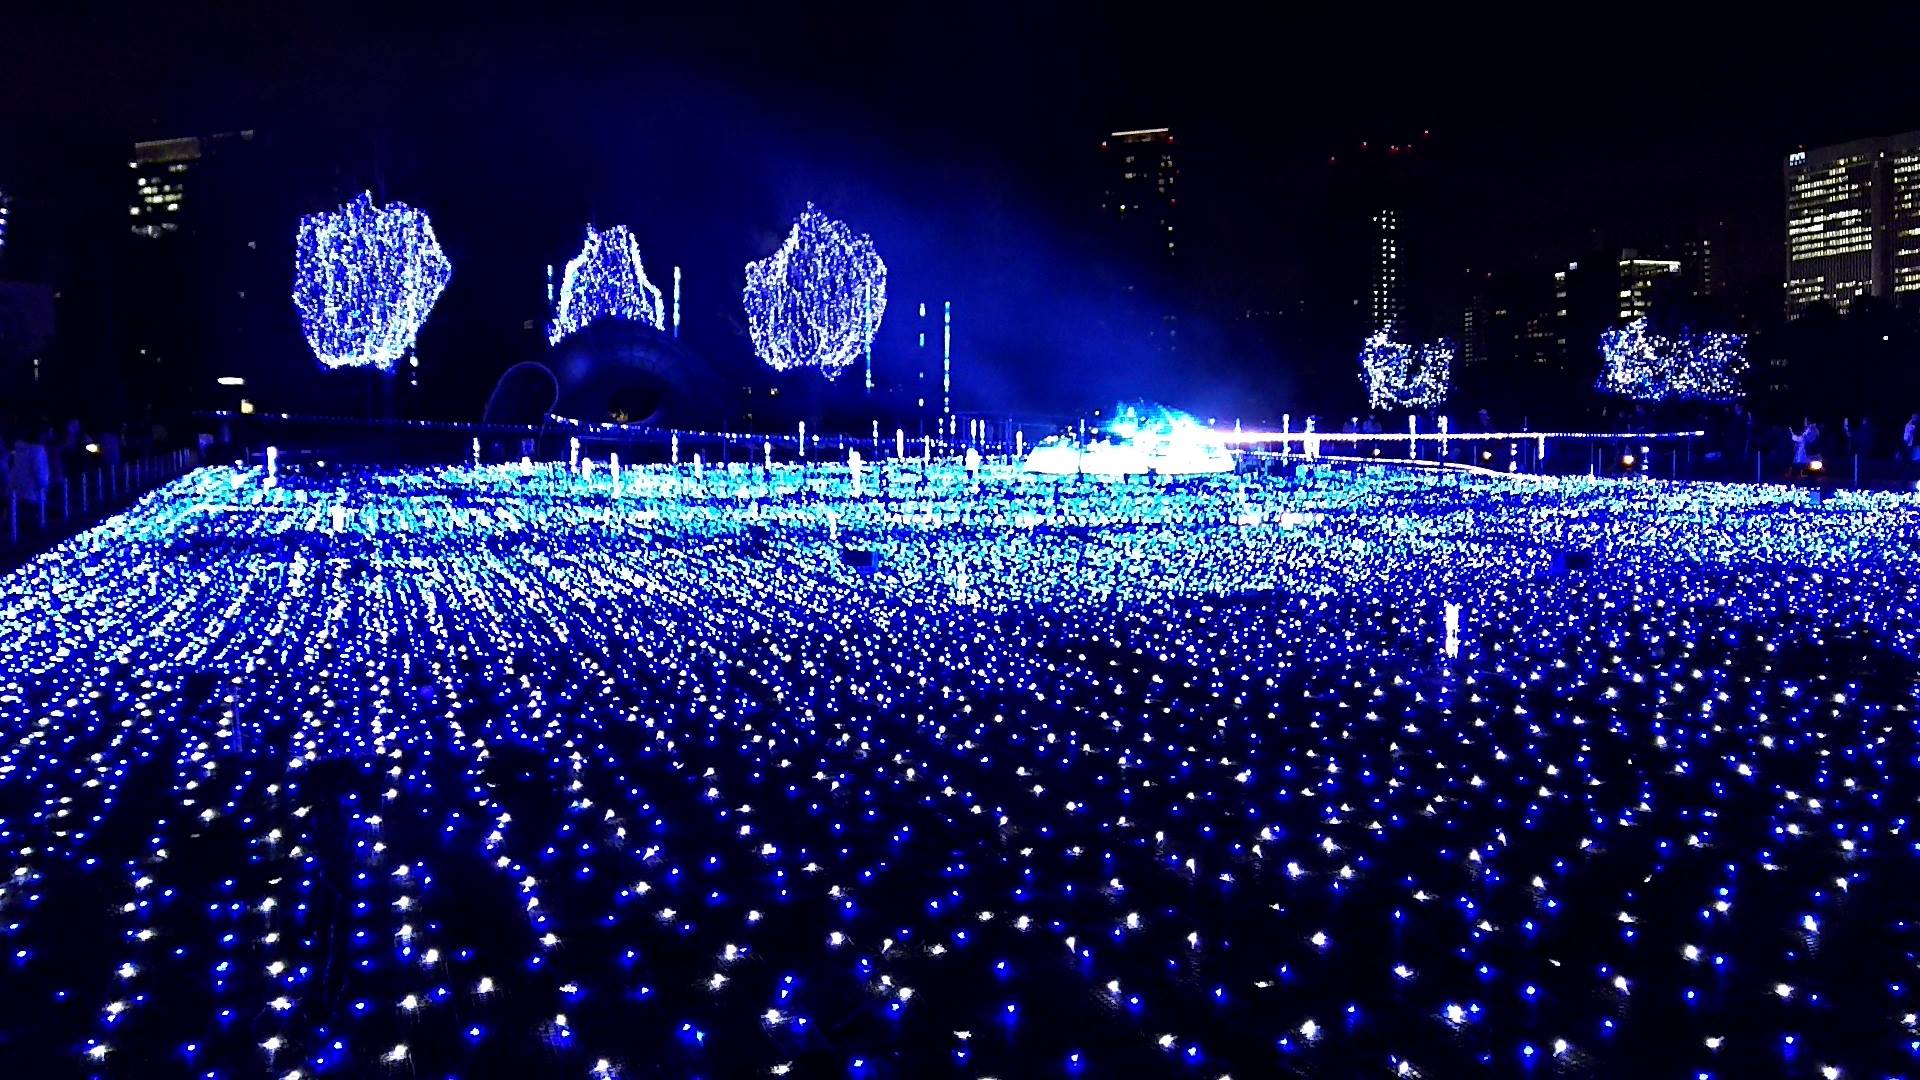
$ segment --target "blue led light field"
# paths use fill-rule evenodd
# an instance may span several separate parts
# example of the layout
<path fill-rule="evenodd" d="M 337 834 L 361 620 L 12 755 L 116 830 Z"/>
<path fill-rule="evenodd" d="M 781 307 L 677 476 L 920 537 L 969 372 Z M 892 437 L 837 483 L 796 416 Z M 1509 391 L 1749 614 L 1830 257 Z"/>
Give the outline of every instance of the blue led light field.
<path fill-rule="evenodd" d="M 1915 1067 L 1916 652 L 1920 652 L 1920 504 L 1910 497 L 1695 485 L 1371 472 L 1282 479 L 1220 473 L 1146 484 L 891 462 L 797 470 L 535 466 L 368 472 L 201 469 L 0 580 L 0 1056 L 16 1075 L 586 1076 L 1545 1075 L 1885 1075 Z"/>

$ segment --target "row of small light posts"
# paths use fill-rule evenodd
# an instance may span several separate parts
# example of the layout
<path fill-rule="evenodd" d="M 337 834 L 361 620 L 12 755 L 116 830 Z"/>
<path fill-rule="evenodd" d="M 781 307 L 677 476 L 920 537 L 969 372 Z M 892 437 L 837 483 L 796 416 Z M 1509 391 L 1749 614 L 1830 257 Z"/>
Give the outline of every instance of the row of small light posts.
<path fill-rule="evenodd" d="M 79 474 L 79 517 L 88 518 L 95 502 L 104 507 L 109 500 L 145 488 L 149 483 L 174 477 L 190 468 L 193 460 L 190 451 L 180 450 L 155 458 L 146 458 L 113 466 L 105 466 Z M 7 524 L 9 546 L 19 544 L 21 520 L 21 492 L 10 489 L 8 493 Z M 72 477 L 62 476 L 60 484 L 60 521 L 64 524 L 73 521 Z M 48 527 L 48 507 L 53 492 L 42 491 L 38 500 L 28 500 L 37 518 L 38 531 L 45 533 Z"/>

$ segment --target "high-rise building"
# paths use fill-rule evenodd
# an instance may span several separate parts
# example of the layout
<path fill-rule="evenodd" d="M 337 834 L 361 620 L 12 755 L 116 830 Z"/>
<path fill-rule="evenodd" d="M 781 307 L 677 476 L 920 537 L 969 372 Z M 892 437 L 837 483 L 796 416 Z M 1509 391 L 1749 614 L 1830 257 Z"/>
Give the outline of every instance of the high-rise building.
<path fill-rule="evenodd" d="M 1155 352 L 1170 353 L 1178 351 L 1180 302 L 1178 217 L 1181 185 L 1174 133 L 1165 127 L 1115 131 L 1100 143 L 1101 185 L 1101 217 L 1108 220 L 1101 241 L 1112 261 L 1111 272 L 1118 289 L 1113 310 L 1128 335 Z"/>
<path fill-rule="evenodd" d="M 1104 171 L 1102 213 L 1115 219 L 1131 236 L 1132 244 L 1139 252 L 1172 258 L 1177 252 L 1176 215 L 1179 193 L 1179 174 L 1173 132 L 1165 127 L 1112 132 L 1101 144 Z"/>
<path fill-rule="evenodd" d="M 1359 347 L 1360 340 L 1382 330 L 1403 339 L 1450 336 L 1460 331 L 1437 301 L 1452 291 L 1440 277 L 1433 202 L 1438 191 L 1426 133 L 1416 138 L 1403 143 L 1365 143 L 1329 158 L 1326 174 L 1327 202 L 1319 221 L 1309 227 L 1309 246 L 1314 250 L 1316 309 L 1327 325 L 1327 351 L 1334 355 Z"/>
<path fill-rule="evenodd" d="M 128 160 L 131 187 L 127 249 L 113 293 L 113 328 L 130 395 L 165 412 L 201 406 L 220 376 L 252 374 L 233 365 L 255 363 L 265 336 L 285 315 L 285 288 L 269 286 L 279 243 L 291 233 L 297 214 L 283 204 L 285 186 L 267 173 L 266 144 L 251 129 L 135 142 Z"/>
<path fill-rule="evenodd" d="M 1560 316 L 1556 313 L 1564 304 L 1565 273 L 1550 274 L 1534 266 L 1511 273 L 1469 275 L 1459 332 L 1459 356 L 1464 368 L 1491 367 L 1506 371 L 1547 367 L 1557 370 L 1563 366 L 1564 350 L 1559 344 Z"/>
<path fill-rule="evenodd" d="M 1676 259 L 1658 259 L 1643 257 L 1634 248 L 1622 251 L 1617 262 L 1618 284 L 1618 318 L 1623 321 L 1630 321 L 1646 314 L 1651 310 L 1656 287 L 1665 279 L 1681 274 L 1682 262 Z"/>
<path fill-rule="evenodd" d="M 1398 207 L 1386 206 L 1375 211 L 1371 218 L 1373 226 L 1374 260 L 1369 312 L 1372 329 L 1386 331 L 1391 335 L 1400 328 L 1406 309 L 1400 265 L 1400 225 L 1402 214 Z"/>
<path fill-rule="evenodd" d="M 131 230 L 135 236 L 158 238 L 180 232 L 188 220 L 188 191 L 193 175 L 203 170 L 213 158 L 226 154 L 234 145 L 253 142 L 255 134 L 251 129 L 205 136 L 193 136 L 135 142 L 129 164 L 134 180 L 134 193 L 130 203 Z"/>
<path fill-rule="evenodd" d="M 1729 260 L 1726 238 L 1727 232 L 1724 225 L 1715 225 L 1683 241 L 1678 248 L 1684 292 L 1690 296 L 1703 299 L 1725 297 L 1729 290 L 1728 276 Z"/>
<path fill-rule="evenodd" d="M 4 189 L 0 189 L 0 258 L 4 258 L 10 225 L 11 205 L 11 198 Z"/>
<path fill-rule="evenodd" d="M 1844 312 L 1862 295 L 1906 303 L 1920 295 L 1920 131 L 1900 135 L 1868 139 L 1789 154 L 1785 166 L 1787 245 L 1785 292 L 1787 315 L 1793 318 L 1814 304 L 1824 303 Z"/>

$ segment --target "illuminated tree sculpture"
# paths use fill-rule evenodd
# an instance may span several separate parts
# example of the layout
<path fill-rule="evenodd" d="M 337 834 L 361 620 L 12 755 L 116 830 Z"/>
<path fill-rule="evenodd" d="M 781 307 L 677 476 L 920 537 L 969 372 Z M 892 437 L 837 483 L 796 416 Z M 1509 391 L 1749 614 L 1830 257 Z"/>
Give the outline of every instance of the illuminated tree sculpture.
<path fill-rule="evenodd" d="M 661 291 L 651 283 L 645 272 L 637 241 L 624 225 L 598 231 L 589 224 L 583 250 L 568 264 L 562 281 L 558 313 L 548 330 L 549 341 L 554 344 L 602 318 L 613 317 L 647 324 L 657 330 L 664 328 L 664 305 Z"/>
<path fill-rule="evenodd" d="M 293 298 L 308 343 L 320 361 L 329 368 L 370 366 L 387 371 L 413 348 L 418 333 L 450 278 L 452 266 L 438 243 L 427 214 L 399 202 L 377 207 L 366 192 L 337 211 L 315 213 L 302 219 L 297 236 Z"/>
<path fill-rule="evenodd" d="M 1600 340 L 1603 363 L 1597 385 L 1603 391 L 1650 403 L 1677 401 L 1727 402 L 1741 397 L 1741 379 L 1748 367 L 1744 335 L 1714 332 L 1695 333 L 1684 329 L 1674 336 L 1654 332 L 1644 316 L 1624 326 L 1604 332 Z"/>
<path fill-rule="evenodd" d="M 767 258 L 747 265 L 743 302 L 756 354 L 777 371 L 816 366 L 831 380 L 870 344 L 884 314 L 886 302 L 886 268 L 867 234 L 854 234 L 845 224 L 825 215 L 809 204 L 794 224 L 782 246 Z"/>
<path fill-rule="evenodd" d="M 1418 409 L 1435 407 L 1444 402 L 1450 388 L 1453 345 L 1445 340 L 1415 345 L 1392 340 L 1386 330 L 1379 330 L 1364 341 L 1359 358 L 1370 407 L 1377 409 Z"/>

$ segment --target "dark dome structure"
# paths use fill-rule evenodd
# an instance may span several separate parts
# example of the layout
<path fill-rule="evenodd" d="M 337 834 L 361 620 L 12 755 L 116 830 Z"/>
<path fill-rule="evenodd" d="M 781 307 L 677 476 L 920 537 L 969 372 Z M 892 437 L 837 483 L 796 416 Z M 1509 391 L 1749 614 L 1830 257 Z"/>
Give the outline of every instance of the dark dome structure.
<path fill-rule="evenodd" d="M 560 341 L 542 360 L 517 364 L 502 377 L 487 405 L 487 422 L 530 424 L 542 421 L 548 413 L 583 422 L 686 427 L 716 421 L 727 414 L 729 381 L 705 358 L 668 334 L 639 322 L 608 317 Z"/>

